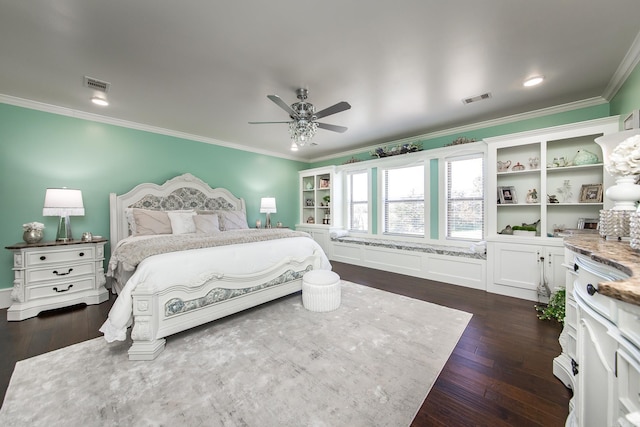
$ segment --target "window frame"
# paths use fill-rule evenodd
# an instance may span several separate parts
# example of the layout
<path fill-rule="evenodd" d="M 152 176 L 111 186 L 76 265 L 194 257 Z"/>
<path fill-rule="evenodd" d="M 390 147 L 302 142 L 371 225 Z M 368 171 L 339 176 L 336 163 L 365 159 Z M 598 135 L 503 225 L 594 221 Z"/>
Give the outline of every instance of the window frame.
<path fill-rule="evenodd" d="M 469 154 L 450 156 L 443 158 L 443 179 L 444 187 L 442 204 L 443 226 L 442 234 L 446 240 L 451 241 L 465 242 L 470 241 L 479 241 L 484 240 L 486 236 L 487 216 L 486 183 L 486 153 L 477 152 Z M 450 197 L 450 192 L 451 188 L 450 167 L 450 162 L 471 160 L 478 159 L 481 161 L 482 179 L 481 187 L 482 193 L 480 196 L 472 197 L 458 197 L 454 198 Z M 450 217 L 450 205 L 452 201 L 458 202 L 463 201 L 479 201 L 481 204 L 480 215 L 480 237 L 462 237 L 450 235 L 450 226 L 451 222 Z"/>
<path fill-rule="evenodd" d="M 380 235 L 389 236 L 396 236 L 402 238 L 409 238 L 413 239 L 418 238 L 423 239 L 427 238 L 428 226 L 428 214 L 427 216 L 429 191 L 428 190 L 428 167 L 426 161 L 422 160 L 415 162 L 410 162 L 394 163 L 382 166 L 378 166 L 379 183 L 378 188 L 378 202 L 379 222 L 378 229 Z M 415 199 L 414 202 L 423 204 L 422 216 L 423 226 L 422 233 L 411 233 L 393 232 L 387 231 L 388 221 L 388 201 L 386 198 L 386 176 L 388 171 L 395 170 L 413 168 L 416 167 L 422 167 L 422 178 L 423 192 L 422 199 Z M 407 200 L 399 200 L 396 202 L 407 202 Z"/>
<path fill-rule="evenodd" d="M 345 220 L 346 228 L 349 232 L 358 233 L 370 234 L 372 229 L 371 225 L 372 215 L 372 193 L 371 168 L 365 169 L 354 169 L 345 172 Z M 353 175 L 359 175 L 362 174 L 366 174 L 367 198 L 365 202 L 357 202 L 358 204 L 362 204 L 366 203 L 367 207 L 367 225 L 365 230 L 352 229 L 352 222 L 351 224 L 353 203 L 351 198 L 352 190 L 352 179 Z"/>

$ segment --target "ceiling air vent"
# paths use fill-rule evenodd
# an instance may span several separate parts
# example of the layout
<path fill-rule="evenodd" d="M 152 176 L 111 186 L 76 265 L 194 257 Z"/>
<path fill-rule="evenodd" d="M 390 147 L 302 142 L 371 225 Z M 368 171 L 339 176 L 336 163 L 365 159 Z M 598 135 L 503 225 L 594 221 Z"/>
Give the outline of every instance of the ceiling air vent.
<path fill-rule="evenodd" d="M 84 86 L 94 90 L 100 91 L 105 93 L 108 92 L 109 86 L 110 88 L 110 83 L 99 80 L 91 77 L 85 76 L 84 77 Z"/>
<path fill-rule="evenodd" d="M 484 100 L 491 98 L 491 94 L 489 93 L 485 93 L 480 95 L 472 97 L 466 98 L 462 100 L 463 104 L 468 104 L 479 101 Z"/>

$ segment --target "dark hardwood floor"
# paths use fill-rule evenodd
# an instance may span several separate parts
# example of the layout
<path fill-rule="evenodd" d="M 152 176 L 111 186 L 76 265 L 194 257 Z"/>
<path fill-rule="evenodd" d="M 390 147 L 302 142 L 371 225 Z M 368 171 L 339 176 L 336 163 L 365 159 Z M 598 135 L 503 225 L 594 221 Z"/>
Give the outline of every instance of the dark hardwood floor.
<path fill-rule="evenodd" d="M 571 394 L 552 374 L 552 359 L 560 353 L 558 339 L 562 327 L 556 323 L 538 320 L 532 302 L 491 294 L 481 291 L 336 262 L 332 262 L 335 271 L 346 280 L 473 313 L 473 317 L 450 358 L 414 420 L 411 426 L 543 426 L 548 427 L 563 426 L 568 413 L 568 404 Z M 98 329 L 104 320 L 114 300 L 113 295 L 108 302 L 95 306 L 79 306 L 42 313 L 38 317 L 18 322 L 6 322 L 6 310 L 0 310 L 0 400 L 4 398 L 15 363 L 20 360 L 100 336 Z"/>

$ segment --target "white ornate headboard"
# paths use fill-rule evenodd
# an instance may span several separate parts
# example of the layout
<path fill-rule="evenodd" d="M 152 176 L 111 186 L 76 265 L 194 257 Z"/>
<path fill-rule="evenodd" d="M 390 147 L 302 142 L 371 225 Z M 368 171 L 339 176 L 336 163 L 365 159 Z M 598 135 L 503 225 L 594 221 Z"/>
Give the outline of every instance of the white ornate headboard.
<path fill-rule="evenodd" d="M 112 253 L 119 241 L 129 236 L 129 227 L 126 216 L 125 210 L 132 207 L 153 210 L 180 210 L 184 209 L 205 210 L 240 210 L 246 213 L 246 207 L 244 199 L 235 197 L 232 193 L 223 188 L 211 188 L 207 183 L 192 175 L 188 173 L 167 180 L 164 184 L 144 183 L 138 185 L 127 193 L 118 196 L 114 193 L 110 193 L 110 240 Z"/>

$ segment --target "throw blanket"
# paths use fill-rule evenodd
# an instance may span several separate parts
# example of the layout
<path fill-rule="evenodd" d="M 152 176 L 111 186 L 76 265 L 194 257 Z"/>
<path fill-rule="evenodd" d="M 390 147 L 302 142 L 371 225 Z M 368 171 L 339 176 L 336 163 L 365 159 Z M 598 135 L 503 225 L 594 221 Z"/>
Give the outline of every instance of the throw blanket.
<path fill-rule="evenodd" d="M 195 234 L 163 235 L 148 239 L 134 240 L 118 247 L 110 259 L 107 276 L 114 277 L 114 272 L 120 267 L 127 271 L 133 271 L 142 260 L 153 255 L 186 250 L 228 245 L 247 243 L 293 237 L 310 237 L 309 233 L 284 229 L 243 229 L 226 231 L 212 234 Z"/>

